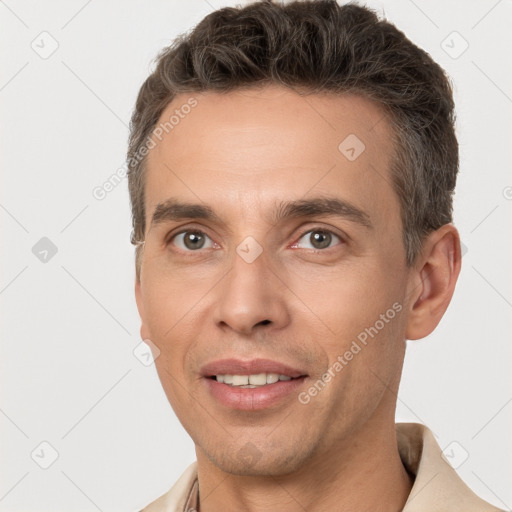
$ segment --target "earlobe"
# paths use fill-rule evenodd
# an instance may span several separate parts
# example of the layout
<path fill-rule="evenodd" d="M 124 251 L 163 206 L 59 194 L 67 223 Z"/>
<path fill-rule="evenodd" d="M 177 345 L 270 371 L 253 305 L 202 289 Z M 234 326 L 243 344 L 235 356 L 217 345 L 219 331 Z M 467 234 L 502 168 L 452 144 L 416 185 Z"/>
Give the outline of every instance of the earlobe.
<path fill-rule="evenodd" d="M 406 333 L 406 338 L 411 340 L 423 338 L 431 333 L 439 323 L 447 308 L 453 295 L 461 264 L 460 238 L 457 229 L 451 224 L 446 224 L 428 236 L 424 243 L 424 247 L 421 257 L 421 262 L 418 269 L 413 273 L 414 288 L 410 294 L 415 296 L 414 304 L 410 311 Z"/>

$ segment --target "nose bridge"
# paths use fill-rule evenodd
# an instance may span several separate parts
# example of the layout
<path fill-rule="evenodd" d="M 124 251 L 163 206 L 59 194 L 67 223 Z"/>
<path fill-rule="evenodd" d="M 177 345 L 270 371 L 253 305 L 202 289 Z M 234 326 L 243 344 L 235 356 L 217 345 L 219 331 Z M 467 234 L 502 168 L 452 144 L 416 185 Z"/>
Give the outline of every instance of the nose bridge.
<path fill-rule="evenodd" d="M 231 267 L 225 276 L 222 284 L 219 288 L 215 318 L 216 324 L 224 324 L 239 332 L 249 333 L 258 324 L 263 321 L 266 326 L 269 322 L 281 328 L 288 320 L 288 314 L 282 289 L 282 284 L 276 275 L 276 270 L 271 268 L 271 261 L 261 246 L 257 248 L 253 240 L 245 239 L 237 248 L 232 258 Z"/>

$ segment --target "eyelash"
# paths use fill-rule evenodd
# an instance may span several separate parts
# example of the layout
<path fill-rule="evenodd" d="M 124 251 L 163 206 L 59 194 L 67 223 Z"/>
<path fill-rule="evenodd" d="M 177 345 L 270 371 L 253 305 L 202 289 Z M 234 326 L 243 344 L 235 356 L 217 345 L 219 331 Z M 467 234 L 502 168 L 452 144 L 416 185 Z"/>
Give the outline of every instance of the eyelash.
<path fill-rule="evenodd" d="M 318 226 L 316 227 L 310 228 L 302 232 L 298 237 L 297 241 L 292 244 L 296 245 L 303 237 L 309 233 L 318 232 L 332 235 L 338 238 L 341 244 L 345 243 L 344 237 L 337 233 L 332 230 L 327 229 L 323 227 Z M 183 234 L 187 233 L 191 233 L 198 234 L 205 236 L 211 239 L 207 233 L 199 229 L 190 228 L 179 231 L 168 238 L 165 244 L 168 247 L 176 237 Z M 178 249 L 178 251 L 188 253 L 186 254 L 201 253 L 201 248 L 195 251 L 191 250 L 186 250 Z M 307 250 L 318 252 L 326 252 L 330 249 L 334 248 L 336 246 L 332 246 L 324 249 L 309 249 Z"/>

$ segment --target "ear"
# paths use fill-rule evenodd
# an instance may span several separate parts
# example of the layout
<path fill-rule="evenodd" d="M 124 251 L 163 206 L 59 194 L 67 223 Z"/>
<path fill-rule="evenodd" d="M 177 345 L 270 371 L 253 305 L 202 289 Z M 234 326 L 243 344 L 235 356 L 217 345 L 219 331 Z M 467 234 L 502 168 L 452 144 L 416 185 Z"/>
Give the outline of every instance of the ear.
<path fill-rule="evenodd" d="M 439 323 L 447 308 L 452 298 L 461 266 L 461 257 L 460 236 L 453 224 L 447 224 L 432 233 L 425 239 L 422 251 L 418 258 L 418 262 L 411 274 L 410 288 L 409 293 L 411 298 L 409 315 L 406 332 L 406 338 L 412 340 L 423 338 L 431 333 Z"/>
<path fill-rule="evenodd" d="M 142 340 L 151 339 L 149 330 L 146 321 L 146 315 L 145 311 L 143 294 L 141 281 L 137 276 L 135 279 L 135 295 L 137 307 L 141 321 L 140 335 Z"/>

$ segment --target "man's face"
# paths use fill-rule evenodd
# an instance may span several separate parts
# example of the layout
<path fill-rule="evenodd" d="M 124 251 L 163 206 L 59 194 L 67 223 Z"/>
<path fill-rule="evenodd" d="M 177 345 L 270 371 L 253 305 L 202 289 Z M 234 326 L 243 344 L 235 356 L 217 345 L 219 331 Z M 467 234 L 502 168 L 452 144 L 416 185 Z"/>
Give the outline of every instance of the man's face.
<path fill-rule="evenodd" d="M 354 96 L 313 95 L 302 97 L 288 89 L 275 86 L 221 94 L 209 93 L 177 96 L 159 119 L 163 124 L 174 114 L 173 128 L 159 140 L 148 156 L 146 190 L 146 231 L 140 281 L 136 285 L 137 302 L 142 321 L 141 335 L 155 344 L 161 353 L 155 362 L 161 383 L 177 416 L 196 444 L 198 458 L 206 458 L 224 471 L 242 474 L 284 474 L 324 457 L 348 443 L 356 433 L 394 420 L 394 407 L 404 353 L 410 273 L 405 263 L 399 202 L 391 186 L 392 133 L 381 109 L 369 100 Z M 178 218 L 175 209 L 158 208 L 157 222 L 151 223 L 157 207 L 169 201 L 209 207 L 216 217 Z M 243 376 L 234 380 L 243 383 L 245 374 L 262 374 L 251 382 L 272 382 L 269 372 L 299 377 L 255 387 L 235 387 L 215 380 L 213 374 Z M 346 204 L 338 212 L 311 214 L 311 210 L 286 208 L 286 202 L 335 199 Z M 198 103 L 192 108 L 182 108 L 192 95 Z"/>

